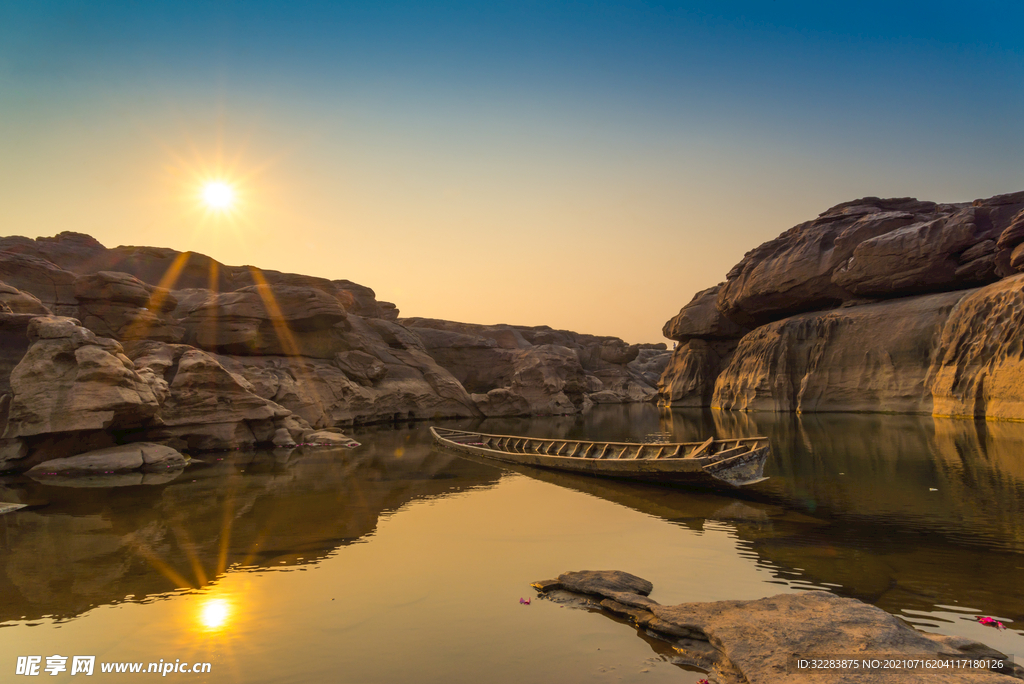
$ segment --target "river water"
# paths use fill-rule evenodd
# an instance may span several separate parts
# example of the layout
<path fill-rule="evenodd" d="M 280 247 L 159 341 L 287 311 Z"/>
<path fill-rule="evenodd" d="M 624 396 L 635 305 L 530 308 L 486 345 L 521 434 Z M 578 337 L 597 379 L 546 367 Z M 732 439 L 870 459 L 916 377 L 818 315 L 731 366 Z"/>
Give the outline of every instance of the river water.
<path fill-rule="evenodd" d="M 73 656 L 96 656 L 94 681 L 132 681 L 131 675 L 101 673 L 102 663 L 209 662 L 210 674 L 167 673 L 167 681 L 224 682 L 696 682 L 703 674 L 675 664 L 671 649 L 610 618 L 540 600 L 528 584 L 572 569 L 622 569 L 654 582 L 652 597 L 662 603 L 759 597 L 818 588 L 870 602 L 925 630 L 971 637 L 1024 660 L 1024 425 L 881 415 L 806 416 L 660 410 L 648 405 L 598 407 L 582 418 L 489 419 L 478 427 L 492 433 L 640 441 L 652 433 L 670 432 L 674 441 L 767 434 L 774 447 L 765 482 L 745 490 L 702 491 L 631 484 L 532 470 L 509 470 L 432 448 L 425 424 L 353 430 L 360 448 L 212 454 L 169 482 L 124 480 L 117 487 L 40 484 L 22 476 L 0 477 L 0 501 L 28 503 L 31 507 L 0 516 L 0 674 L 14 680 L 19 656 L 40 655 L 45 681 L 78 681 L 70 672 Z M 52 676 L 43 669 L 51 655 L 67 657 L 67 670 Z M 995 616 L 1009 627 L 1002 631 L 976 623 L 979 615 Z"/>

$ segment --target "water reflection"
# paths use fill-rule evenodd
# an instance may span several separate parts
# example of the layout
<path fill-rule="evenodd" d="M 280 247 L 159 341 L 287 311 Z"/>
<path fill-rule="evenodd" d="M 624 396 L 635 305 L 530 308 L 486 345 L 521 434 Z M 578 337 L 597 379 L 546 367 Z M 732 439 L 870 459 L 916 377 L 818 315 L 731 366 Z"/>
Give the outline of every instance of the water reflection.
<path fill-rule="evenodd" d="M 772 573 L 779 584 L 813 586 L 868 601 L 925 628 L 943 628 L 943 623 L 973 621 L 977 615 L 997 615 L 1012 620 L 1018 633 L 1024 633 L 1024 596 L 1018 587 L 1024 570 L 1024 425 L 941 419 L 918 416 L 824 414 L 811 416 L 678 410 L 645 415 L 640 421 L 624 406 L 617 413 L 607 412 L 594 422 L 563 426 L 559 436 L 636 440 L 655 430 L 671 433 L 673 441 L 696 441 L 713 433 L 721 437 L 769 436 L 774 454 L 764 472 L 772 479 L 751 489 L 717 493 L 685 491 L 525 469 L 524 474 L 591 494 L 698 531 L 713 521 L 732 527 L 743 552 Z M 505 425 L 507 431 L 542 429 L 535 422 L 529 426 Z"/>
<path fill-rule="evenodd" d="M 207 463 L 191 467 L 168 484 L 101 489 L 54 486 L 22 478 L 5 478 L 0 486 L 0 500 L 28 503 L 30 508 L 0 517 L 0 620 L 74 617 L 98 605 L 162 595 L 174 589 L 206 587 L 230 567 L 245 569 L 287 568 L 317 562 L 340 547 L 363 540 L 372 535 L 380 517 L 416 499 L 441 496 L 497 482 L 500 470 L 462 460 L 450 453 L 433 451 L 422 426 L 412 430 L 378 432 L 358 450 L 301 450 L 250 453 L 234 452 L 204 457 Z M 211 615 L 230 615 L 227 604 L 212 604 Z M 205 608 L 201 623 L 209 623 Z"/>
<path fill-rule="evenodd" d="M 725 438 L 766 434 L 774 445 L 766 482 L 750 490 L 700 491 L 612 481 L 524 468 L 517 472 L 568 491 L 564 499 L 545 486 L 518 487 L 514 477 L 495 488 L 507 470 L 433 449 L 425 426 L 361 431 L 359 450 L 284 451 L 212 456 L 169 482 L 104 488 L 55 486 L 20 478 L 0 479 L 0 500 L 31 504 L 30 508 L 0 517 L 0 622 L 76 617 L 99 605 L 170 598 L 175 590 L 198 593 L 180 617 L 183 632 L 220 640 L 240 634 L 253 641 L 260 625 L 302 625 L 308 617 L 283 614 L 270 597 L 286 594 L 279 585 L 264 589 L 263 602 L 238 583 L 259 576 L 243 571 L 302 570 L 325 566 L 345 548 L 345 563 L 331 569 L 339 578 L 400 596 L 392 610 L 429 611 L 423 620 L 458 625 L 481 608 L 417 576 L 418 566 L 365 561 L 382 517 L 470 490 L 487 490 L 459 508 L 482 521 L 519 521 L 542 515 L 524 510 L 540 496 L 554 505 L 525 532 L 514 525 L 495 533 L 493 523 L 466 524 L 462 538 L 447 538 L 421 507 L 402 520 L 409 530 L 401 542 L 413 563 L 438 565 L 437 575 L 477 592 L 476 601 L 490 601 L 495 589 L 487 581 L 503 568 L 542 559 L 544 568 L 513 578 L 507 604 L 513 607 L 528 581 L 593 564 L 593 559 L 639 535 L 640 518 L 666 532 L 642 559 L 657 587 L 694 570 L 667 559 L 674 552 L 717 554 L 706 566 L 728 579 L 756 569 L 779 587 L 813 586 L 869 601 L 916 624 L 958 632 L 1020 654 L 1024 600 L 1018 587 L 1024 564 L 1024 425 L 945 420 L 908 416 L 807 416 L 687 411 L 661 412 L 649 405 L 599 407 L 585 416 L 462 422 L 488 432 L 571 438 L 641 440 L 655 432 L 669 432 L 675 441 L 695 441 L 714 433 Z M 347 637 L 379 618 L 378 599 L 351 592 L 344 607 L 318 596 L 312 623 Z M 1010 623 L 1007 633 L 983 631 L 972 618 L 985 613 Z M 525 610 L 513 614 L 531 634 L 537 629 Z M 469 582 L 463 572 L 471 566 L 482 579 Z M 574 518 L 584 507 L 596 518 Z M 737 597 L 696 595 L 685 600 Z M 763 596 L 775 588 L 757 584 Z"/>
<path fill-rule="evenodd" d="M 206 631 L 221 631 L 227 624 L 232 612 L 232 607 L 228 600 L 223 598 L 212 598 L 207 600 L 201 605 L 199 618 L 199 622 Z"/>

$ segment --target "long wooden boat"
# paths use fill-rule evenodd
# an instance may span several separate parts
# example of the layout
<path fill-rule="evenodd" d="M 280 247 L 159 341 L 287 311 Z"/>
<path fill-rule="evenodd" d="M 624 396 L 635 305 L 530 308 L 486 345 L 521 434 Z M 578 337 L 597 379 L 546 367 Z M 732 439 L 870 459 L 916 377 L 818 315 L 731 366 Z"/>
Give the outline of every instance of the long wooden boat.
<path fill-rule="evenodd" d="M 770 453 L 769 441 L 764 437 L 716 440 L 712 438 L 703 442 L 654 444 L 615 442 L 598 442 L 489 434 L 431 426 L 431 433 L 438 444 L 447 448 L 504 462 L 609 477 L 657 482 L 681 482 L 720 481 L 739 487 L 764 481 L 763 468 Z"/>

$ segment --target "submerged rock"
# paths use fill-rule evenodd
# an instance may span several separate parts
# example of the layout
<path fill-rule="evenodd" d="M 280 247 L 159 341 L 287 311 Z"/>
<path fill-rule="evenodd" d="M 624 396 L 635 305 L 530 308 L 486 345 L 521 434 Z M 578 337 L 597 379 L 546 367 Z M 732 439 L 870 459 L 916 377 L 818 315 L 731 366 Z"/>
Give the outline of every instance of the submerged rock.
<path fill-rule="evenodd" d="M 921 633 L 885 611 L 862 602 L 821 591 L 784 594 L 752 601 L 721 601 L 664 606 L 646 597 L 653 587 L 649 581 L 618 571 L 565 572 L 556 579 L 537 582 L 532 585 L 550 599 L 598 609 L 629 619 L 650 634 L 671 643 L 687 663 L 710 672 L 718 684 L 770 684 L 776 682 L 820 684 L 860 681 L 868 676 L 872 682 L 1015 682 L 1024 676 L 1024 670 L 1005 655 L 971 639 Z M 863 662 L 873 660 L 987 660 L 1004 663 L 999 667 L 960 670 L 950 667 L 888 670 L 863 668 Z M 855 661 L 858 667 L 813 669 L 799 669 L 797 660 L 845 658 Z"/>

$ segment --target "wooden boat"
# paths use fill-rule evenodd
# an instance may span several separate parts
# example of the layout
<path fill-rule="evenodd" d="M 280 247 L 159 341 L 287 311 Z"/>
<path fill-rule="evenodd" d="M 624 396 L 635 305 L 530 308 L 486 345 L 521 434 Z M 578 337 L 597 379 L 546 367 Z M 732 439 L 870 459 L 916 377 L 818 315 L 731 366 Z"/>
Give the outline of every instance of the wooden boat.
<path fill-rule="evenodd" d="M 763 437 L 716 440 L 711 438 L 703 442 L 651 444 L 616 442 L 596 442 L 489 434 L 431 426 L 431 433 L 438 444 L 447 448 L 504 462 L 608 477 L 657 482 L 723 482 L 739 487 L 764 481 L 763 466 L 771 452 L 767 438 Z"/>

